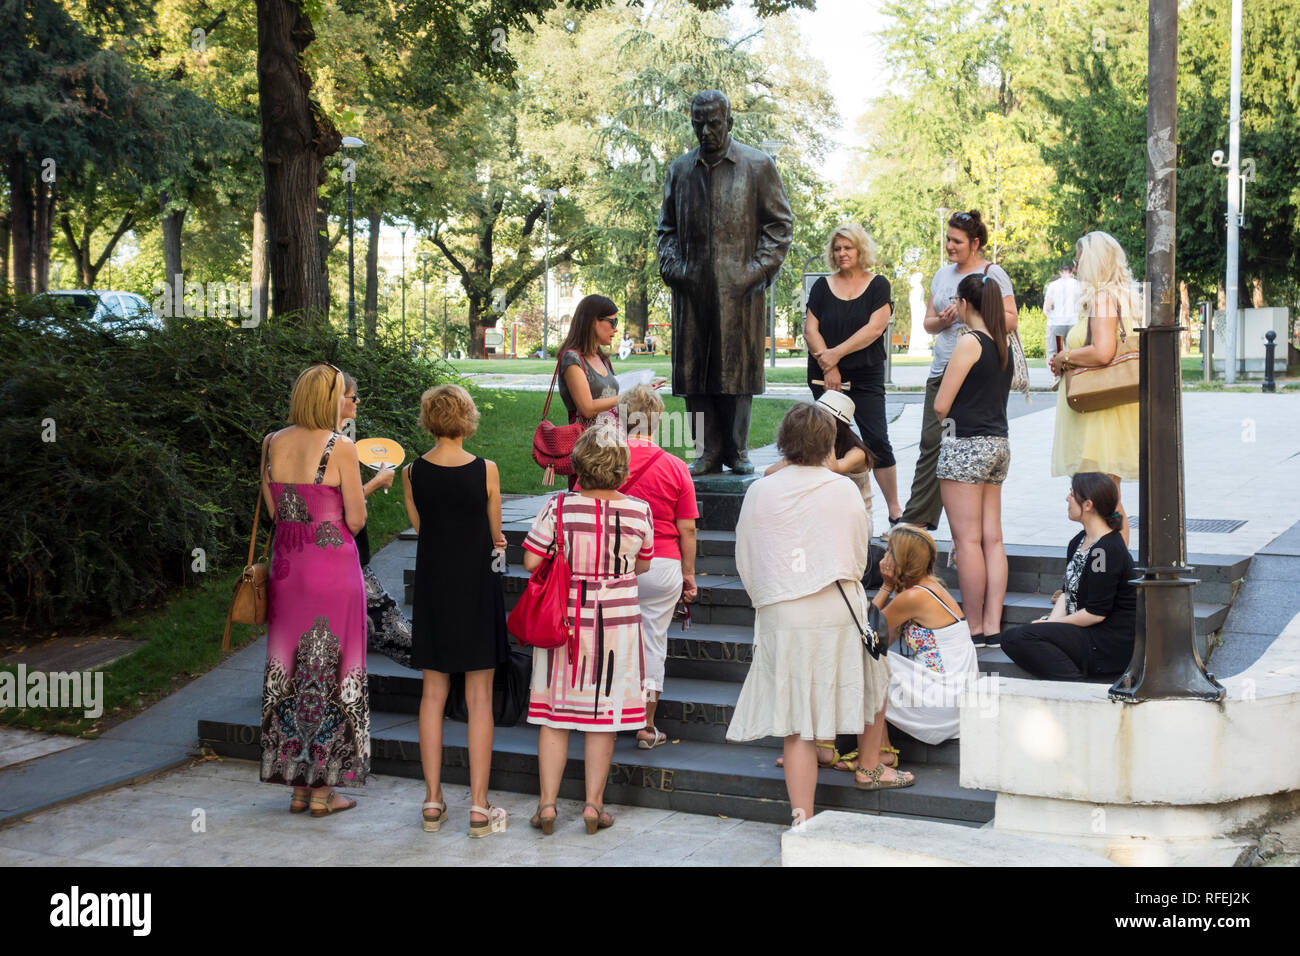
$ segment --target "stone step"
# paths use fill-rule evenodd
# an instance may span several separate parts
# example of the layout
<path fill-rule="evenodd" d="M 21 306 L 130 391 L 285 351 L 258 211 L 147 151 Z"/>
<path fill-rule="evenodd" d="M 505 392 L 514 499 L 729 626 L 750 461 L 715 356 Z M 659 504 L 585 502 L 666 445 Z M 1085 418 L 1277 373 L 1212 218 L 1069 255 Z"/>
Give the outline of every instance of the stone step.
<path fill-rule="evenodd" d="M 656 713 L 655 724 L 673 740 L 724 744 L 743 681 L 703 679 L 673 676 L 670 669 L 666 674 L 665 685 Z M 370 654 L 367 661 L 368 683 L 372 709 L 411 715 L 418 713 L 422 690 L 420 672 L 400 666 L 383 655 Z M 938 763 L 956 766 L 958 758 L 958 742 L 954 740 L 930 746 L 892 727 L 889 732 L 907 763 Z M 995 649 L 979 650 L 981 671 L 1011 677 L 1029 677 Z M 783 745 L 780 738 L 772 737 L 733 746 L 752 746 L 777 750 Z M 838 746 L 844 753 L 857 747 L 852 735 L 843 735 Z"/>
<path fill-rule="evenodd" d="M 605 798 L 614 803 L 737 817 L 775 823 L 789 823 L 789 808 L 782 770 L 773 765 L 773 750 L 685 740 L 648 751 L 637 749 L 633 734 L 621 734 L 617 740 Z M 916 768 L 917 784 L 903 790 L 857 791 L 852 774 L 825 770 L 819 772 L 817 808 L 941 820 L 979 826 L 993 819 L 994 793 L 961 788 L 957 766 L 935 763 Z M 416 718 L 412 715 L 371 709 L 371 766 L 372 772 L 421 779 Z M 530 725 L 496 728 L 491 783 L 493 789 L 537 794 L 537 729 Z M 199 740 L 221 756 L 258 761 L 260 757 L 260 706 L 254 698 L 241 705 L 226 705 L 226 712 L 197 722 Z M 449 720 L 445 723 L 443 779 L 458 784 L 468 784 L 467 725 Z M 572 799 L 583 799 L 582 734 L 572 734 L 560 796 Z"/>
<path fill-rule="evenodd" d="M 1006 545 L 1009 573 L 1008 587 L 1010 591 L 1050 594 L 1059 589 L 1066 562 L 1062 547 L 1057 548 L 1026 545 Z M 1249 568 L 1250 556 L 1195 554 L 1188 557 L 1191 574 L 1198 581 L 1193 590 L 1194 601 L 1212 604 L 1231 604 Z M 738 574 L 735 563 L 735 533 L 731 530 L 702 530 L 697 533 L 696 573 L 730 576 Z M 529 526 L 526 522 L 504 527 L 508 543 L 507 558 L 511 565 L 521 565 L 523 552 L 521 545 Z M 938 556 L 936 573 L 949 587 L 957 587 L 956 567 L 948 567 L 948 556 L 952 548 L 951 541 L 936 541 Z M 883 539 L 875 538 L 872 545 L 883 548 Z"/>

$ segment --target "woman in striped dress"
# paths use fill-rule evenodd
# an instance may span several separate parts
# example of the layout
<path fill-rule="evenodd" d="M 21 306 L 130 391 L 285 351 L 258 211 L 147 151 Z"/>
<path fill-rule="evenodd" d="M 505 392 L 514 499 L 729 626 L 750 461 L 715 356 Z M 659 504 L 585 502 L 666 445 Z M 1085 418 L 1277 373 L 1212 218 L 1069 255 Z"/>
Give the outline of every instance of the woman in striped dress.
<path fill-rule="evenodd" d="M 647 503 L 624 496 L 616 490 L 628 476 L 629 451 L 614 425 L 600 423 L 583 432 L 572 454 L 580 491 L 554 496 L 538 515 L 524 543 L 524 568 L 531 572 L 554 547 L 558 510 L 565 554 L 572 571 L 568 609 L 575 629 L 569 645 L 551 649 L 535 649 L 528 721 L 540 725 L 538 746 L 540 785 L 539 807 L 530 824 L 548 834 L 553 831 L 558 793 L 567 757 L 570 730 L 585 731 L 586 805 L 582 814 L 589 834 L 613 825 L 614 818 L 603 810 L 605 788 L 617 732 L 645 727 L 644 662 L 636 575 L 649 569 L 653 551 L 653 520 Z"/>

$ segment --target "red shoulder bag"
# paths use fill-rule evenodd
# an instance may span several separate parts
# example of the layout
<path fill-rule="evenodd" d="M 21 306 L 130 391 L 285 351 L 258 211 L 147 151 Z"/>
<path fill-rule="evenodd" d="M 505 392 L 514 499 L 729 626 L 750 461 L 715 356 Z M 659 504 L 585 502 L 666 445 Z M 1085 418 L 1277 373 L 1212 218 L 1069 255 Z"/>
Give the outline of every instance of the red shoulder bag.
<path fill-rule="evenodd" d="M 543 558 L 542 562 L 533 572 L 523 593 L 507 618 L 508 629 L 522 644 L 547 649 L 563 646 L 569 641 L 573 630 L 568 608 L 571 572 L 564 550 L 562 511 L 564 496 L 562 492 L 557 498 L 554 554 Z"/>
<path fill-rule="evenodd" d="M 559 375 L 561 352 L 546 400 L 542 418 L 534 433 L 532 455 L 536 463 L 545 470 L 542 483 L 549 486 L 555 484 L 555 474 L 568 475 L 575 474 L 571 456 L 576 442 L 588 426 L 580 421 L 559 427 L 549 420 L 549 409 Z"/>

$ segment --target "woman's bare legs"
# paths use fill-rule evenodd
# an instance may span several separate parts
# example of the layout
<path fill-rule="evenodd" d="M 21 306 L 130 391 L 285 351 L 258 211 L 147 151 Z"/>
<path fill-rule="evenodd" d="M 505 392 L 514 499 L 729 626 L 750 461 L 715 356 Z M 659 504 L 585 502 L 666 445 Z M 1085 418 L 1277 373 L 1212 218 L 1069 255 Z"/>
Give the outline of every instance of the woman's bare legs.
<path fill-rule="evenodd" d="M 984 549 L 982 540 L 983 530 L 982 511 L 984 486 L 945 479 L 940 479 L 941 497 L 953 537 L 962 607 L 971 628 L 980 627 L 977 637 L 984 634 L 984 609 L 987 580 Z M 1005 578 L 1002 587 L 1005 596 Z"/>
<path fill-rule="evenodd" d="M 604 794 L 614 749 L 616 734 L 612 732 L 585 732 L 584 763 L 586 802 L 600 808 L 603 816 Z M 596 813 L 584 808 L 584 817 L 595 817 Z"/>
<path fill-rule="evenodd" d="M 569 736 L 570 730 L 541 726 L 539 730 L 538 751 L 539 775 L 539 806 L 553 805 L 557 802 L 559 789 L 567 759 Z M 545 818 L 554 818 L 556 811 L 548 809 L 545 813 Z"/>
<path fill-rule="evenodd" d="M 440 778 L 441 774 L 443 727 L 443 717 L 449 689 L 449 674 L 426 669 L 423 672 L 423 688 L 418 719 L 418 734 L 422 768 L 426 783 L 425 802 L 445 802 L 442 794 Z M 424 815 L 430 819 L 438 819 L 436 810 L 427 810 Z"/>
<path fill-rule="evenodd" d="M 887 744 L 887 734 L 885 716 L 886 705 L 882 705 L 879 711 L 859 736 L 859 753 L 863 755 L 876 754 L 878 758 L 877 764 L 883 766 L 883 762 L 879 760 L 881 748 Z M 899 778 L 901 772 L 896 769 L 885 766 L 880 779 L 885 782 L 891 781 Z M 873 770 L 869 759 L 860 759 L 857 773 L 865 776 L 867 771 Z M 903 771 L 902 776 L 906 777 L 911 775 Z"/>
<path fill-rule="evenodd" d="M 1008 563 L 1003 541 L 1001 521 L 1001 485 L 997 484 L 982 485 L 981 540 L 986 580 L 982 613 L 982 634 L 993 635 L 1000 633 L 1002 616 L 1008 581 Z"/>
<path fill-rule="evenodd" d="M 896 466 L 890 466 L 886 468 L 877 467 L 872 470 L 877 484 L 886 501 L 889 517 L 895 519 L 902 515 L 903 508 L 899 503 L 897 491 L 897 477 Z"/>
<path fill-rule="evenodd" d="M 465 692 L 468 715 L 468 741 L 470 772 L 471 804 L 475 806 L 487 807 L 494 729 L 494 721 L 492 707 L 495 669 L 483 669 L 465 673 Z M 484 815 L 471 811 L 470 818 L 472 823 L 482 824 L 488 820 Z"/>
<path fill-rule="evenodd" d="M 794 822 L 799 823 L 811 818 L 814 811 L 814 801 L 818 772 L 818 765 L 814 741 L 802 739 L 798 734 L 784 737 L 783 769 Z"/>

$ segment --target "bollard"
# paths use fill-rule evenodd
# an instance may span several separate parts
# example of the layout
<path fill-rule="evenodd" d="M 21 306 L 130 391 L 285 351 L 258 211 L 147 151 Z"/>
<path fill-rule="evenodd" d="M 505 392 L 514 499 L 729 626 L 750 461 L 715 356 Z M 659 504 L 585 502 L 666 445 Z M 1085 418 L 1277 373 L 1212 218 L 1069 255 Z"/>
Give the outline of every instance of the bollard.
<path fill-rule="evenodd" d="M 1276 346 L 1276 332 L 1270 329 L 1265 334 L 1265 375 L 1261 390 L 1266 393 L 1272 393 L 1276 391 L 1274 375 L 1274 358 Z"/>

